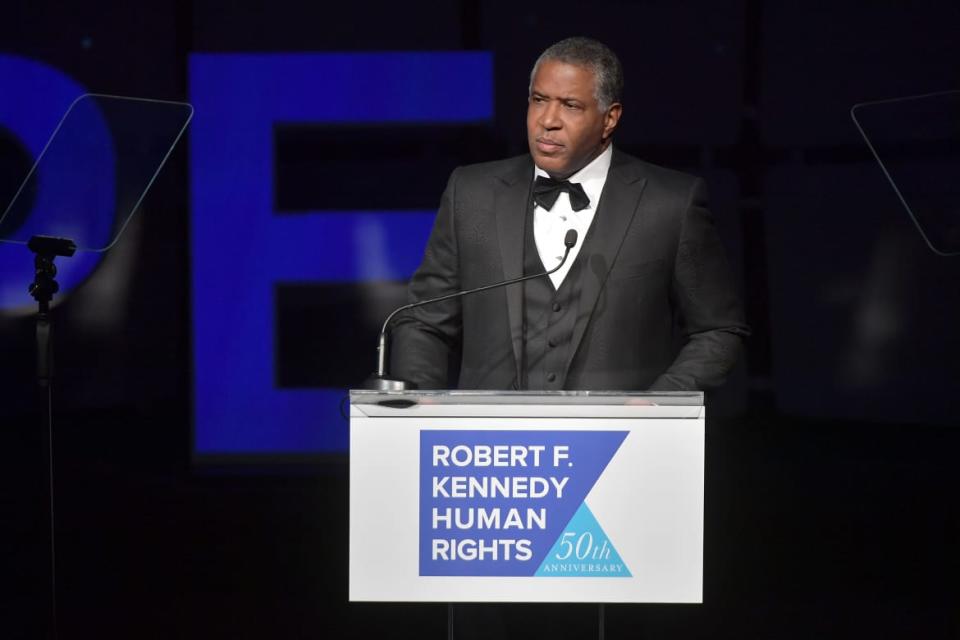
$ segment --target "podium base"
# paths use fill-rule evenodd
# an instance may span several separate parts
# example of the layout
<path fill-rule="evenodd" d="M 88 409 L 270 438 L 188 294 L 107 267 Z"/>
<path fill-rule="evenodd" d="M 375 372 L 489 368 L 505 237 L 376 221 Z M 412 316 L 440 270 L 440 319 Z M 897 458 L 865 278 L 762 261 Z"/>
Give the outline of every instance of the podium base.
<path fill-rule="evenodd" d="M 447 603 L 447 640 L 487 640 L 491 638 L 522 638 L 526 640 L 605 640 L 605 604 L 490 603 Z"/>

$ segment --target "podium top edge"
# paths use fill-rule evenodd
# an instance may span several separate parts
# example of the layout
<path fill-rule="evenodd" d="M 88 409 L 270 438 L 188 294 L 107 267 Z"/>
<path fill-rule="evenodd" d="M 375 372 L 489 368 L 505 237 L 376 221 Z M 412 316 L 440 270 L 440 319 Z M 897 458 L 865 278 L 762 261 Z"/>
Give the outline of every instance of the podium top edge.
<path fill-rule="evenodd" d="M 647 392 L 601 391 L 524 391 L 474 390 L 440 390 L 386 391 L 362 390 L 350 390 L 350 402 L 357 405 L 378 404 L 400 405 L 429 404 L 433 405 L 450 404 L 473 405 L 488 404 L 531 405 L 607 405 L 622 406 L 637 405 L 660 406 L 704 406 L 704 392 L 698 391 Z"/>

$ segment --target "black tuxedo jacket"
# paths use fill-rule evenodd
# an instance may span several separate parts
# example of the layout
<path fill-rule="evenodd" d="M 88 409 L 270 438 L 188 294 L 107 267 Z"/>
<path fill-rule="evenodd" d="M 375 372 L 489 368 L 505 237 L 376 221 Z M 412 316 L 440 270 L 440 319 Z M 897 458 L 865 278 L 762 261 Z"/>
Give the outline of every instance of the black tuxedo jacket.
<path fill-rule="evenodd" d="M 616 150 L 590 231 L 592 252 L 579 252 L 579 299 L 569 358 L 562 374 L 563 388 L 601 390 L 702 390 L 720 385 L 733 365 L 748 330 L 719 238 L 706 205 L 706 192 L 703 180 L 641 161 Z M 460 167 L 451 174 L 422 262 L 408 286 L 411 302 L 523 276 L 524 223 L 534 174 L 532 159 L 527 155 L 506 160 Z M 421 388 L 516 389 L 523 346 L 523 286 L 518 284 L 419 308 L 398 316 L 393 331 L 391 370 L 394 376 L 416 382 Z"/>

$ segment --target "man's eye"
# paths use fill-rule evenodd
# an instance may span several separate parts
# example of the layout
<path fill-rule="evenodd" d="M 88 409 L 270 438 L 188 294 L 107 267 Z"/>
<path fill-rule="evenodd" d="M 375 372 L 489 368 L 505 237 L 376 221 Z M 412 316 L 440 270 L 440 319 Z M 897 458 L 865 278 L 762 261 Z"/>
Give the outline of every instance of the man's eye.
<path fill-rule="evenodd" d="M 580 110 L 581 106 L 579 104 L 575 103 L 565 103 L 565 107 L 568 109 L 573 110 Z"/>

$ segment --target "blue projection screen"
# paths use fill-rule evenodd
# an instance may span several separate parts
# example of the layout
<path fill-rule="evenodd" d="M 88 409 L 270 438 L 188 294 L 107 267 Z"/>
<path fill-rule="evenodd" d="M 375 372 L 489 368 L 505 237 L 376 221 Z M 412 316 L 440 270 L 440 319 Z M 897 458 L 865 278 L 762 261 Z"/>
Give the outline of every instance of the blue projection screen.
<path fill-rule="evenodd" d="M 193 54 L 189 62 L 190 99 L 196 110 L 190 133 L 190 232 L 193 345 L 194 451 L 196 457 L 311 455 L 345 451 L 348 443 L 347 423 L 340 414 L 344 388 L 280 387 L 276 370 L 278 333 L 275 289 L 278 283 L 315 285 L 407 279 L 419 263 L 436 211 L 351 209 L 299 211 L 294 215 L 277 211 L 275 133 L 277 126 L 299 125 L 337 127 L 477 124 L 493 120 L 493 56 L 486 52 L 434 53 L 266 54 Z M 374 344 L 357 358 L 369 356 L 372 371 Z M 333 187 L 317 176 L 317 189 Z M 390 238 L 390 243 L 369 242 L 371 237 Z M 336 367 L 336 362 L 317 362 L 317 367 Z M 436 202 L 444 185 L 436 184 Z"/>

